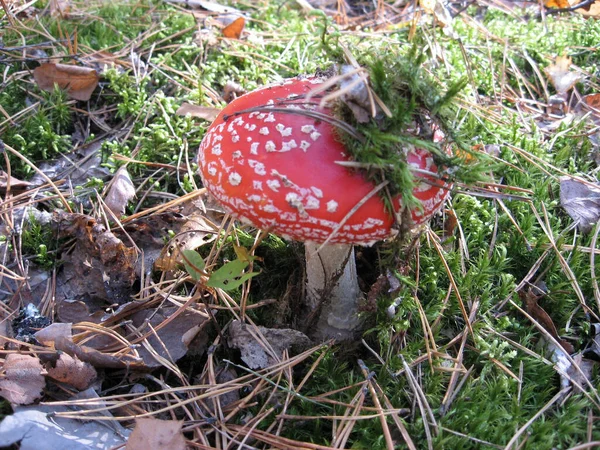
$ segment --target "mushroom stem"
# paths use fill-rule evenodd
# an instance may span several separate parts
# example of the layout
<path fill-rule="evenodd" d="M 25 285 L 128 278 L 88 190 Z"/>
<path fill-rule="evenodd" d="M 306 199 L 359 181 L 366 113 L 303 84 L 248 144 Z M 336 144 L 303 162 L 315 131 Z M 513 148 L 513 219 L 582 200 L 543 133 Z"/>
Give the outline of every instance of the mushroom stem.
<path fill-rule="evenodd" d="M 313 337 L 321 340 L 334 339 L 339 341 L 353 338 L 362 323 L 358 316 L 358 308 L 362 293 L 359 287 L 358 283 L 354 253 L 354 246 L 346 244 L 328 244 L 321 248 L 320 244 L 306 242 L 305 247 L 306 269 L 307 286 L 306 284 L 307 303 L 315 317 L 316 325 L 312 330 Z"/>

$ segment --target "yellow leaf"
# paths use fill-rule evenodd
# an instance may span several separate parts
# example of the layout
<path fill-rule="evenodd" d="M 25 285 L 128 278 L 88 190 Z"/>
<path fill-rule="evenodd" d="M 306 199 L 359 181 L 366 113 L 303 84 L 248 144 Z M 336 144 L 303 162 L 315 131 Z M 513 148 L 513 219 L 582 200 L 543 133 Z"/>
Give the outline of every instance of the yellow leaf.
<path fill-rule="evenodd" d="M 544 5 L 548 8 L 556 8 L 560 9 L 564 8 L 568 8 L 572 5 L 570 5 L 568 0 L 544 0 Z"/>

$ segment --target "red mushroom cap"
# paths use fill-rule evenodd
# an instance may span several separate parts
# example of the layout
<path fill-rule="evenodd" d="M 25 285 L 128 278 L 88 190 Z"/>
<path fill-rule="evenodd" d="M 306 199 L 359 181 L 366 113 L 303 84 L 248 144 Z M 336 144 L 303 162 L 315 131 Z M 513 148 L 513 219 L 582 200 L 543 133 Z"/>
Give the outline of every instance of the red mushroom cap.
<path fill-rule="evenodd" d="M 317 114 L 331 116 L 331 111 L 306 100 L 306 95 L 326 80 L 314 77 L 289 79 L 280 84 L 255 90 L 231 102 L 219 115 L 208 130 L 199 148 L 198 162 L 204 185 L 232 215 L 257 227 L 291 239 L 321 243 L 330 238 L 328 242 L 367 245 L 390 236 L 395 219 L 387 212 L 380 195 L 373 195 L 357 209 L 358 204 L 375 188 L 359 171 L 347 169 L 335 161 L 349 161 L 344 145 L 339 140 L 335 125 L 316 117 Z M 439 187 L 439 180 L 415 172 L 424 180 L 415 187 L 414 194 L 422 203 L 423 208 L 412 211 L 412 218 L 415 225 L 426 222 L 440 207 L 448 195 L 447 187 Z M 432 155 L 426 150 L 416 148 L 408 153 L 408 163 L 430 173 L 437 172 Z M 396 197 L 393 204 L 400 210 L 401 198 Z"/>

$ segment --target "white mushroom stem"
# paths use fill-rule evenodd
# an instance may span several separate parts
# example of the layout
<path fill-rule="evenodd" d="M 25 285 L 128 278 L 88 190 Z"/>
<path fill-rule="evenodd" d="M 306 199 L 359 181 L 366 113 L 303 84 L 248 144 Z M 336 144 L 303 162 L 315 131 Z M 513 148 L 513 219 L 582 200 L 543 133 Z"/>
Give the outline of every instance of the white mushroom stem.
<path fill-rule="evenodd" d="M 346 244 L 327 244 L 320 249 L 321 245 L 307 242 L 305 248 L 307 287 L 307 304 L 315 314 L 316 326 L 311 329 L 314 337 L 323 340 L 331 339 L 342 340 L 352 339 L 362 322 L 358 316 L 358 309 L 362 294 L 358 284 L 354 252 L 354 246 Z"/>

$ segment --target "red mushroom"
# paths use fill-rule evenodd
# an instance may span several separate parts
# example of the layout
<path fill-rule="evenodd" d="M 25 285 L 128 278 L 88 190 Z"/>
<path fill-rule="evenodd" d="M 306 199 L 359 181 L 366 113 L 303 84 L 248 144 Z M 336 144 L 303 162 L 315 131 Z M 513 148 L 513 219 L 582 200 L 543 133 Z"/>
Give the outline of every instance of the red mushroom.
<path fill-rule="evenodd" d="M 358 286 L 353 251 L 353 244 L 368 245 L 392 235 L 395 221 L 372 183 L 359 171 L 350 169 L 338 163 L 350 159 L 338 136 L 340 132 L 330 109 L 321 107 L 314 101 L 307 101 L 306 95 L 326 80 L 316 77 L 303 78 L 299 77 L 246 94 L 231 102 L 219 115 L 208 130 L 199 148 L 198 160 L 204 186 L 232 215 L 245 222 L 287 238 L 306 242 L 307 286 L 308 299 L 314 308 L 322 307 L 316 334 L 322 337 L 348 338 L 358 326 L 357 308 L 361 294 Z M 426 222 L 440 207 L 448 195 L 448 187 L 426 173 L 437 173 L 432 154 L 423 149 L 413 148 L 408 152 L 407 162 L 420 170 L 413 175 L 420 179 L 413 192 L 423 207 L 410 212 L 415 226 Z M 402 199 L 398 197 L 392 199 L 396 210 L 401 211 Z M 316 253 L 319 244 L 328 243 Z"/>

